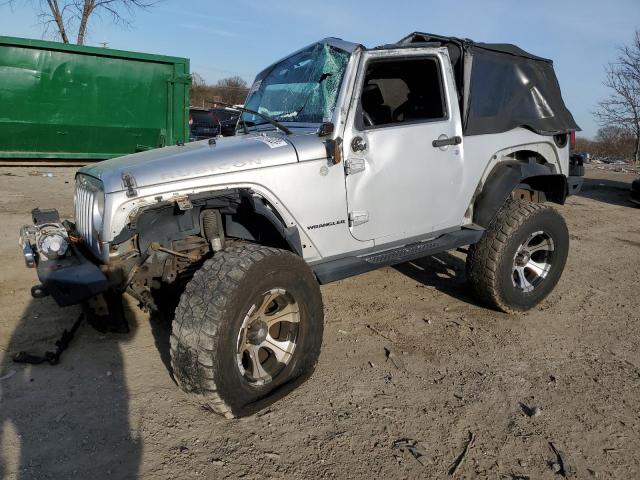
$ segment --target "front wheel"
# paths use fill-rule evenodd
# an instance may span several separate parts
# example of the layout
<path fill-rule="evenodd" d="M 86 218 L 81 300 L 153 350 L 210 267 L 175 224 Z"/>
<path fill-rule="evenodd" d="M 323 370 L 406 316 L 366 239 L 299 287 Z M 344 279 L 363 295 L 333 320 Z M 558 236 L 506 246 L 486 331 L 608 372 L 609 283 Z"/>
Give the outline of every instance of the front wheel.
<path fill-rule="evenodd" d="M 186 287 L 176 311 L 171 342 L 172 364 L 175 378 L 182 389 L 204 406 L 229 418 L 249 413 L 282 390 L 283 385 L 312 373 L 319 355 L 323 331 L 323 306 L 318 284 L 312 272 L 303 260 L 290 252 L 248 243 L 239 243 L 215 254 L 213 258 L 205 262 Z"/>
<path fill-rule="evenodd" d="M 515 200 L 508 200 L 495 216 L 481 240 L 470 247 L 466 262 L 467 277 L 478 297 L 486 303 L 505 312 L 525 311 L 537 305 L 551 292 L 558 282 L 567 260 L 569 245 L 569 235 L 565 221 L 556 210 L 546 205 Z"/>

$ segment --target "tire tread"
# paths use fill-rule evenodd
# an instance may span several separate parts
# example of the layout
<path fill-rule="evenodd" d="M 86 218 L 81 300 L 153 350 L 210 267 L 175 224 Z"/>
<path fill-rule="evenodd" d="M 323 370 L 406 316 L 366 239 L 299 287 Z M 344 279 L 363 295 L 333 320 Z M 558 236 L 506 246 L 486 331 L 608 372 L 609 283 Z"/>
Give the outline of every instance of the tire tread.
<path fill-rule="evenodd" d="M 492 220 L 483 236 L 479 242 L 469 247 L 466 264 L 466 271 L 467 277 L 477 297 L 485 303 L 507 313 L 514 313 L 520 311 L 509 306 L 502 297 L 499 287 L 499 270 L 505 249 L 510 238 L 526 223 L 535 216 L 550 210 L 556 212 L 550 206 L 538 203 L 508 199 Z"/>
<path fill-rule="evenodd" d="M 221 395 L 214 379 L 217 366 L 215 341 L 217 332 L 224 328 L 227 308 L 233 293 L 248 274 L 252 266 L 268 257 L 276 255 L 298 257 L 290 252 L 252 243 L 235 241 L 205 262 L 188 283 L 176 308 L 170 343 L 171 347 L 171 363 L 176 381 L 183 391 L 200 405 L 228 418 L 233 418 L 237 415 Z"/>

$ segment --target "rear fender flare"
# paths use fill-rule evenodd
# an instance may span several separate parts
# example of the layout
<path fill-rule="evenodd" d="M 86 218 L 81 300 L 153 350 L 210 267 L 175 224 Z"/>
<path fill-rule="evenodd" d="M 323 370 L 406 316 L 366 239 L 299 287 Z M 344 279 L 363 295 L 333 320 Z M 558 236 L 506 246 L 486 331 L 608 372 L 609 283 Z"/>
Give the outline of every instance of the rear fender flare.
<path fill-rule="evenodd" d="M 558 173 L 554 165 L 546 163 L 539 163 L 532 159 L 526 162 L 515 160 L 503 160 L 495 166 L 488 176 L 475 199 L 473 206 L 473 222 L 486 228 L 497 212 L 514 190 L 519 187 L 549 192 L 546 196 L 549 200 L 562 204 L 566 196 L 566 177 Z"/>

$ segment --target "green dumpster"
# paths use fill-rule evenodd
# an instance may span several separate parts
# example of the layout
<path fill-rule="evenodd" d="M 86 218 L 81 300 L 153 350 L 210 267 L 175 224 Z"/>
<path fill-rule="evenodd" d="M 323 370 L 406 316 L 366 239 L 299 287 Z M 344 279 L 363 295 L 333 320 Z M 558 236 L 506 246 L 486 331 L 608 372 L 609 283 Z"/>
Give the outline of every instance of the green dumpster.
<path fill-rule="evenodd" d="M 99 160 L 188 141 L 189 88 L 190 80 L 188 59 L 51 42 L 0 36 L 0 159 L 46 159 Z"/>

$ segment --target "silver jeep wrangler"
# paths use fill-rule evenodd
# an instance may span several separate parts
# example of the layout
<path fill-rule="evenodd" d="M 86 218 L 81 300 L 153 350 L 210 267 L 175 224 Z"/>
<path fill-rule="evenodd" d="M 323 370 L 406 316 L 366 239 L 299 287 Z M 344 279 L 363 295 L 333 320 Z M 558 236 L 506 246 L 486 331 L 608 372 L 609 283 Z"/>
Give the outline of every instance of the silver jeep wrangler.
<path fill-rule="evenodd" d="M 175 378 L 183 390 L 218 413 L 231 417 L 246 414 L 285 384 L 311 373 L 319 355 L 323 331 L 323 303 L 318 285 L 467 245 L 467 277 L 474 291 L 489 306 L 510 313 L 533 308 L 553 290 L 563 272 L 569 248 L 569 235 L 563 218 L 545 202 L 562 203 L 582 185 L 568 159 L 576 124 L 563 102 L 552 63 L 511 45 L 486 43 L 414 32 L 395 44 L 371 48 L 328 37 L 269 66 L 258 75 L 249 93 L 234 137 L 216 138 L 136 154 L 88 165 L 76 173 L 75 220 L 61 222 L 55 210 L 33 210 L 34 224 L 22 228 L 21 242 L 27 265 L 36 267 L 41 284 L 33 288 L 34 296 L 52 295 L 60 306 L 83 303 L 99 317 L 115 316 L 123 293 L 136 297 L 143 309 L 170 311 L 172 318 L 171 355 Z M 177 294 L 175 309 L 166 307 L 168 289 Z"/>

